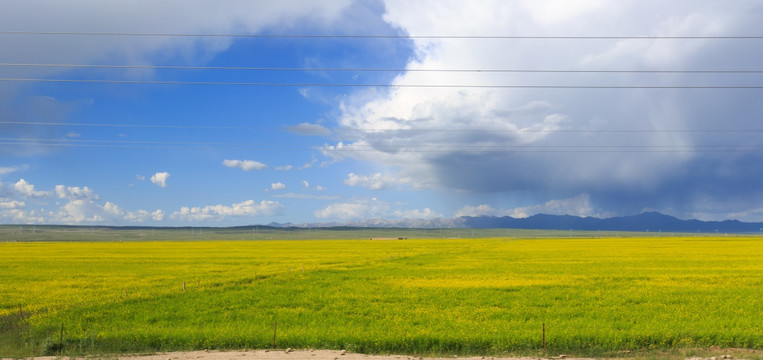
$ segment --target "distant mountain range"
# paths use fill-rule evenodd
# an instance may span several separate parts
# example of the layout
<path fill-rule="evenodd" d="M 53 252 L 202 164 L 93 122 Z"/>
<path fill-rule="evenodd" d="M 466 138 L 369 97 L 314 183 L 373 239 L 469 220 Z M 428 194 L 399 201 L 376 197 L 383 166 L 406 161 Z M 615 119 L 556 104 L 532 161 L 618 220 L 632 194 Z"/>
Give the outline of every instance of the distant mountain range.
<path fill-rule="evenodd" d="M 606 218 L 585 217 L 562 215 L 539 214 L 524 218 L 486 216 L 425 219 L 371 219 L 349 222 L 307 223 L 279 223 L 226 227 L 224 228 L 250 230 L 255 227 L 263 229 L 272 228 L 296 230 L 310 228 L 349 230 L 360 228 L 386 228 L 433 229 L 456 228 L 553 230 L 610 231 L 706 233 L 763 233 L 763 222 L 752 223 L 735 220 L 716 221 L 684 220 L 657 212 L 645 212 L 638 215 Z M 219 229 L 219 227 L 162 227 L 140 226 L 102 226 L 103 228 L 126 229 L 189 229 L 193 228 L 206 229 Z M 77 228 L 81 226 L 61 225 L 40 225 L 40 227 L 48 226 L 69 227 Z"/>
<path fill-rule="evenodd" d="M 566 215 L 555 215 L 539 214 L 525 218 L 481 216 L 477 217 L 464 217 L 458 218 L 463 227 L 476 228 L 504 228 L 558 230 L 617 231 L 683 232 L 722 233 L 758 233 L 763 231 L 763 223 L 747 223 L 736 220 L 716 221 L 684 220 L 656 212 L 646 212 L 639 215 L 607 218 L 581 217 Z"/>
<path fill-rule="evenodd" d="M 495 228 L 545 230 L 619 231 L 649 232 L 730 233 L 763 233 L 763 223 L 751 223 L 734 220 L 716 221 L 684 220 L 657 212 L 645 212 L 638 215 L 606 218 L 584 217 L 565 215 L 559 215 L 539 214 L 524 218 L 486 216 L 426 219 L 400 219 L 396 220 L 372 219 L 351 222 L 313 223 L 294 224 L 290 223 L 271 223 L 266 226 L 281 228 L 356 228 L 360 227 L 371 228 Z"/>

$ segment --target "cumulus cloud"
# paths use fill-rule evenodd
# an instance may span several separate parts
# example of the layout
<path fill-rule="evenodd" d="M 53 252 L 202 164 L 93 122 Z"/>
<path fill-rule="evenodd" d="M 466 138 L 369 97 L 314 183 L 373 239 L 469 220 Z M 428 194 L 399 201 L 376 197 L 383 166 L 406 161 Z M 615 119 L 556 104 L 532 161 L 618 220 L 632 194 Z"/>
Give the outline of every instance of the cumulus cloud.
<path fill-rule="evenodd" d="M 109 200 L 101 205 L 100 198 L 92 189 L 87 186 L 82 187 L 76 186 L 56 185 L 53 191 L 40 191 L 24 179 L 21 179 L 13 185 L 13 192 L 5 193 L 4 188 L 0 182 L 0 218 L 10 223 L 31 224 L 41 224 L 45 223 L 58 224 L 95 224 L 116 225 L 126 221 L 132 222 L 161 221 L 165 218 L 162 209 L 151 213 L 141 209 L 134 211 L 125 210 Z M 3 194 L 13 197 L 32 198 L 36 204 L 40 204 L 41 209 L 28 210 L 25 201 L 4 198 Z M 66 200 L 63 204 L 56 202 L 51 205 L 52 199 Z"/>
<path fill-rule="evenodd" d="M 183 207 L 178 211 L 174 212 L 170 217 L 181 221 L 219 221 L 229 217 L 253 217 L 275 215 L 281 212 L 284 206 L 277 202 L 264 200 L 257 204 L 254 200 L 248 200 L 243 202 L 233 204 L 229 206 L 225 205 L 214 205 L 202 207 Z"/>
<path fill-rule="evenodd" d="M 80 199 L 81 200 L 97 200 L 99 199 L 98 195 L 94 193 L 91 189 L 86 186 L 82 188 L 78 187 L 69 187 L 62 185 L 56 185 L 55 192 L 59 198 L 63 199 L 74 200 Z"/>
<path fill-rule="evenodd" d="M 423 208 L 425 209 L 401 210 L 397 210 L 393 213 L 396 217 L 406 219 L 430 219 L 439 218 L 443 216 L 430 208 Z"/>
<path fill-rule="evenodd" d="M 5 220 L 3 221 L 8 223 L 25 224 L 42 224 L 46 222 L 45 216 L 34 210 L 24 210 L 23 207 L 4 209 L 0 206 L 0 219 Z"/>
<path fill-rule="evenodd" d="M 699 91 L 641 89 L 604 90 L 457 88 L 393 88 L 359 92 L 342 100 L 338 126 L 354 131 L 336 132 L 337 142 L 321 147 L 324 154 L 336 161 L 350 158 L 397 170 L 401 177 L 414 179 L 412 186 L 477 193 L 518 193 L 544 201 L 585 193 L 602 206 L 628 213 L 646 206 L 688 208 L 705 195 L 751 209 L 763 199 L 763 184 L 743 180 L 763 176 L 763 155 L 737 146 L 757 141 L 748 133 L 692 131 L 699 129 L 757 129 L 763 105 L 743 92 L 717 90 Z M 760 27 L 754 15 L 760 6 L 755 0 L 723 4 L 713 1 L 676 1 L 659 5 L 632 0 L 614 2 L 539 0 L 512 2 L 498 1 L 426 3 L 388 0 L 384 20 L 413 36 L 437 34 L 502 35 L 552 34 L 557 35 L 591 35 L 724 36 L 753 33 Z M 632 39 L 597 41 L 574 40 L 543 41 L 434 39 L 418 38 L 412 40 L 415 54 L 406 65 L 408 69 L 556 69 L 584 70 L 753 69 L 763 50 L 735 41 L 677 41 Z M 744 78 L 700 78 L 695 74 L 651 75 L 622 73 L 446 73 L 406 71 L 395 78 L 391 85 L 442 84 L 495 85 L 506 84 L 529 85 L 752 85 Z M 348 185 L 382 189 L 390 183 L 354 174 L 345 181 Z M 738 153 L 712 151 L 719 143 Z"/>
<path fill-rule="evenodd" d="M 271 184 L 271 189 L 274 190 L 282 190 L 286 188 L 286 185 L 280 182 L 276 182 Z"/>
<path fill-rule="evenodd" d="M 52 193 L 49 191 L 41 191 L 35 190 L 35 186 L 29 183 L 23 178 L 16 182 L 13 187 L 17 193 L 24 197 L 38 198 L 43 197 L 50 196 Z"/>
<path fill-rule="evenodd" d="M 456 212 L 455 217 L 468 216 L 474 217 L 481 216 L 510 216 L 516 218 L 524 218 L 541 213 L 555 215 L 570 215 L 583 217 L 587 216 L 606 217 L 608 214 L 597 213 L 590 201 L 590 196 L 587 194 L 581 194 L 575 197 L 564 199 L 556 199 L 548 201 L 542 204 L 506 209 L 495 208 L 489 204 L 485 204 L 474 206 L 465 206 Z"/>
<path fill-rule="evenodd" d="M 22 209 L 26 207 L 25 202 L 21 201 L 13 200 L 8 200 L 6 201 L 0 201 L 0 209 L 7 209 L 5 210 L 12 209 Z"/>
<path fill-rule="evenodd" d="M 367 188 L 373 190 L 378 190 L 391 188 L 399 184 L 409 182 L 409 179 L 403 179 L 387 174 L 377 173 L 369 175 L 358 175 L 354 173 L 349 173 L 347 179 L 345 179 L 344 183 L 350 186 L 358 186 Z"/>
<path fill-rule="evenodd" d="M 158 222 L 164 219 L 163 210 L 157 210 L 152 213 L 142 209 L 132 211 L 126 210 L 114 203 L 107 201 L 102 205 L 97 202 L 92 198 L 73 198 L 56 210 L 50 212 L 44 216 L 44 222 L 62 224 L 69 224 L 73 225 L 80 224 L 116 224 L 126 221 L 133 223 L 142 223 L 150 221 Z"/>
<path fill-rule="evenodd" d="M 509 212 L 505 210 L 494 209 L 491 205 L 487 204 L 483 204 L 475 206 L 468 205 L 463 207 L 455 213 L 456 217 L 468 216 L 472 217 L 485 216 L 506 216 Z"/>
<path fill-rule="evenodd" d="M 389 210 L 389 205 L 375 199 L 370 200 L 356 200 L 331 204 L 324 208 L 315 211 L 314 214 L 317 218 L 322 219 L 351 220 L 356 220 L 381 217 L 388 214 Z"/>
<path fill-rule="evenodd" d="M 163 210 L 157 210 L 153 212 L 149 212 L 145 210 L 140 209 L 133 212 L 122 212 L 124 220 L 135 223 L 143 223 L 149 221 L 160 222 L 164 220 L 165 214 Z"/>
<path fill-rule="evenodd" d="M 243 171 L 258 170 L 266 169 L 267 165 L 258 161 L 248 160 L 226 160 L 222 161 L 224 166 L 233 168 L 236 167 L 242 169 Z"/>
<path fill-rule="evenodd" d="M 171 176 L 170 173 L 166 172 L 157 172 L 152 176 L 150 177 L 150 181 L 156 185 L 161 187 L 164 188 L 167 186 L 166 182 L 169 177 Z"/>
<path fill-rule="evenodd" d="M 79 199 L 80 200 L 73 200 L 62 206 L 58 211 L 51 214 L 52 222 L 66 224 L 97 223 L 105 221 L 107 217 L 110 217 L 116 209 L 111 205 L 108 210 L 103 206 L 91 201 Z"/>
<path fill-rule="evenodd" d="M 401 204 L 392 205 L 375 197 L 370 199 L 357 199 L 329 204 L 325 208 L 316 210 L 314 214 L 316 218 L 333 220 L 346 221 L 353 220 L 353 221 L 374 219 L 393 218 L 415 220 L 433 219 L 442 217 L 442 215 L 429 208 L 419 209 L 400 209 Z"/>

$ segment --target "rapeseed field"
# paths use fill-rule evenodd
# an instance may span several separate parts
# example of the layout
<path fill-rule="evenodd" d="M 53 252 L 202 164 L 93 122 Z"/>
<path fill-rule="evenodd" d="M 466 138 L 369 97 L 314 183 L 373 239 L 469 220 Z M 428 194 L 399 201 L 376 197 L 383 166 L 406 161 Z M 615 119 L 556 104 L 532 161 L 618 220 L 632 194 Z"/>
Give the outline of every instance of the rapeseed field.
<path fill-rule="evenodd" d="M 543 350 L 543 327 L 547 353 L 593 354 L 626 350 L 717 347 L 763 348 L 763 237 L 661 237 L 655 238 L 547 239 L 347 240 L 0 243 L 0 356 L 29 356 L 45 354 L 92 354 L 201 349 L 271 348 L 289 348 L 328 348 L 370 353 L 483 355 L 492 354 L 535 354 Z"/>

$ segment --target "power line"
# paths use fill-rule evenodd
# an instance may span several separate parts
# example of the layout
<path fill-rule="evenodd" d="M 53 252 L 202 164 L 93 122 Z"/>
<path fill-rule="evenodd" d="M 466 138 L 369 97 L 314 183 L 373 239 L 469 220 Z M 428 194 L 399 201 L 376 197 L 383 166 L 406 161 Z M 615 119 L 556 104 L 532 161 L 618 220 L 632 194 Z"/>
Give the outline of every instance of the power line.
<path fill-rule="evenodd" d="M 368 87 L 391 88 L 480 88 L 503 89 L 763 89 L 763 86 L 757 85 L 748 86 L 740 85 L 727 86 L 709 85 L 628 85 L 621 86 L 613 85 L 489 85 L 467 84 L 363 84 L 341 83 L 291 83 L 239 82 L 203 81 L 171 81 L 149 80 L 112 80 L 90 79 L 53 79 L 31 78 L 0 78 L 0 81 L 11 82 L 72 83 L 103 84 L 130 84 L 153 85 L 193 85 L 216 86 L 241 86 L 264 87 Z"/>
<path fill-rule="evenodd" d="M 86 140 L 64 139 L 24 138 L 0 138 L 0 144 L 9 145 L 23 145 L 69 147 L 108 148 L 186 148 L 191 147 L 210 148 L 230 148 L 263 149 L 270 151 L 285 151 L 322 150 L 330 152 L 372 152 L 381 151 L 442 153 L 467 152 L 618 152 L 763 152 L 763 144 L 703 145 L 484 145 L 462 144 L 432 145 L 355 145 L 351 147 L 335 148 L 323 148 L 312 146 L 284 146 L 272 143 L 197 142 L 147 141 L 121 140 Z"/>
<path fill-rule="evenodd" d="M 97 64 L 53 64 L 31 63 L 0 63 L 0 66 L 13 67 L 71 68 L 125 69 L 151 69 L 174 70 L 235 70 L 258 71 L 301 71 L 310 72 L 314 71 L 321 72 L 457 72 L 480 73 L 667 73 L 690 74 L 698 73 L 719 74 L 740 74 L 763 73 L 763 70 L 634 70 L 624 70 L 620 69 L 604 70 L 562 69 L 457 69 L 447 68 L 437 69 L 415 68 L 341 68 L 331 67 L 321 68 L 299 67 L 260 67 L 238 66 L 186 66 L 164 65 L 119 65 Z"/>
<path fill-rule="evenodd" d="M 0 125 L 4 124 L 7 125 L 41 126 L 62 126 L 85 127 L 114 127 L 137 128 L 156 128 L 179 129 L 214 129 L 251 130 L 270 130 L 281 129 L 283 128 L 267 127 L 233 126 L 217 126 L 195 125 L 165 125 L 143 124 L 118 124 L 96 123 L 70 123 L 48 122 L 35 122 L 13 121 L 0 121 Z"/>
<path fill-rule="evenodd" d="M 564 36 L 506 35 L 414 35 L 372 34 L 268 34 L 220 33 L 216 34 L 202 33 L 154 33 L 148 32 L 144 33 L 126 32 L 85 32 L 63 31 L 16 31 L 6 30 L 0 31 L 0 35 L 40 35 L 63 36 L 124 36 L 147 37 L 180 37 L 223 38 L 304 38 L 308 39 L 323 38 L 352 39 L 459 39 L 534 40 L 665 40 L 761 40 L 763 36 L 753 35 L 706 36 L 662 36 L 658 35 L 650 36 Z"/>
<path fill-rule="evenodd" d="M 336 132 L 367 132 L 388 133 L 401 132 L 485 132 L 494 133 L 498 132 L 515 133 L 580 133 L 584 134 L 593 133 L 694 133 L 740 133 L 763 132 L 763 129 L 597 129 L 568 129 L 548 130 L 484 128 L 453 129 L 441 128 L 421 128 L 393 129 L 354 127 L 340 127 L 338 128 L 322 128 L 321 130 Z M 186 129 L 220 129 L 243 130 L 285 130 L 290 131 L 289 126 L 279 127 L 216 125 L 166 125 L 144 124 L 92 123 L 48 122 L 4 121 L 0 121 L 0 125 L 43 126 L 101 127 L 149 128 Z"/>

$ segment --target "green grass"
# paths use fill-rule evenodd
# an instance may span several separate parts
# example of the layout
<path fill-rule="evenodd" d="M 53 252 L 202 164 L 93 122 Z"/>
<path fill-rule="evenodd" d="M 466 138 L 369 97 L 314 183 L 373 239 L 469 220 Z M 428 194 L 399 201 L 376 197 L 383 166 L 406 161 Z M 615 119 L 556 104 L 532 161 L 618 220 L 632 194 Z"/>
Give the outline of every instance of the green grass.
<path fill-rule="evenodd" d="M 682 238 L 522 239 L 459 239 L 372 241 L 367 240 L 0 243 L 0 356 L 28 356 L 46 354 L 88 354 L 205 349 L 269 348 L 273 340 L 273 325 L 278 321 L 276 347 L 344 349 L 367 353 L 446 354 L 490 355 L 499 354 L 539 354 L 542 348 L 542 328 L 545 323 L 548 354 L 612 355 L 624 350 L 666 351 L 709 347 L 763 349 L 763 238 L 687 237 Z M 64 328 L 62 349 L 58 349 L 61 324 Z M 26 316 L 20 322 L 19 305 Z"/>

